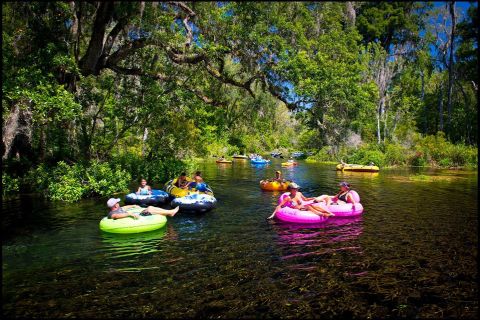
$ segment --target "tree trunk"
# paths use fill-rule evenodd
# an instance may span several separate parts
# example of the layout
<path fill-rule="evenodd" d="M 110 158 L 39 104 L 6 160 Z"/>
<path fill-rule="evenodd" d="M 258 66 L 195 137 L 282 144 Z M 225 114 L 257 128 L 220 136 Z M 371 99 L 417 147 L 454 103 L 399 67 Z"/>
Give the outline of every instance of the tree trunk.
<path fill-rule="evenodd" d="M 143 136 L 142 141 L 142 158 L 146 157 L 145 156 L 146 150 L 146 141 L 148 138 L 148 129 L 149 128 L 145 127 Z"/>
<path fill-rule="evenodd" d="M 356 18 L 356 14 L 354 6 L 354 3 L 350 1 L 347 1 L 346 4 L 346 12 L 349 24 L 352 26 L 356 25 L 355 24 Z"/>
<path fill-rule="evenodd" d="M 15 155 L 20 157 L 33 158 L 33 151 L 31 138 L 32 136 L 32 114 L 29 107 L 30 102 L 23 100 L 14 105 L 2 128 L 2 141 L 4 150 L 3 151 L 2 159 L 5 160 Z M 27 107 L 20 105 L 25 103 Z"/>
<path fill-rule="evenodd" d="M 105 33 L 106 28 L 112 17 L 114 5 L 114 2 L 101 2 L 96 12 L 92 36 L 91 36 L 87 51 L 80 61 L 80 67 L 83 75 L 86 76 L 91 74 L 98 75 L 100 70 L 103 67 L 97 65 L 100 58 L 103 53 Z"/>
<path fill-rule="evenodd" d="M 454 51 L 455 29 L 456 20 L 455 17 L 455 2 L 451 1 L 449 4 L 449 9 L 451 17 L 451 26 L 450 45 L 450 49 L 448 69 L 449 76 L 447 96 L 447 108 L 448 112 L 447 117 L 447 130 L 450 135 L 451 123 L 452 99 L 453 84 L 454 76 L 454 72 L 453 68 L 454 64 Z"/>
<path fill-rule="evenodd" d="M 380 144 L 381 142 L 381 133 L 380 120 L 382 112 L 383 106 L 382 107 L 383 102 L 383 98 L 381 98 L 379 104 L 377 115 L 377 143 Z"/>
<path fill-rule="evenodd" d="M 443 116 L 443 83 L 441 83 L 439 93 L 439 104 L 438 108 L 439 118 L 439 127 L 437 131 L 444 131 Z"/>
<path fill-rule="evenodd" d="M 427 106 L 425 102 L 425 84 L 424 73 L 423 69 L 420 73 L 421 79 L 421 100 L 423 104 L 424 119 L 423 120 L 423 134 L 426 135 L 427 133 L 428 118 L 427 113 Z"/>

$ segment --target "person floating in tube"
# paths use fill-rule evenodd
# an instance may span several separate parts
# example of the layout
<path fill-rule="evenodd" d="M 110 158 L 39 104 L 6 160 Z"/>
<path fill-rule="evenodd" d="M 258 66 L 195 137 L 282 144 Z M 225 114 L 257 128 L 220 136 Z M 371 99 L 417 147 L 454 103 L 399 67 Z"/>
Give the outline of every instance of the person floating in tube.
<path fill-rule="evenodd" d="M 335 215 L 328 210 L 320 207 L 313 206 L 313 204 L 303 204 L 304 200 L 305 201 L 315 200 L 315 198 L 307 198 L 300 192 L 297 190 L 300 188 L 296 183 L 292 182 L 288 187 L 289 192 L 282 194 L 281 198 L 283 199 L 279 205 L 275 209 L 273 213 L 266 219 L 271 219 L 275 216 L 276 212 L 282 208 L 287 207 L 298 209 L 304 211 L 309 211 L 317 215 L 327 217 Z"/>
<path fill-rule="evenodd" d="M 275 177 L 272 179 L 269 180 L 272 181 L 284 182 L 286 181 L 282 178 L 282 174 L 281 171 L 276 171 L 275 173 Z"/>
<path fill-rule="evenodd" d="M 137 205 L 127 205 L 122 207 L 119 203 L 121 199 L 117 198 L 111 198 L 107 201 L 107 205 L 110 210 L 108 214 L 108 219 L 118 219 L 130 217 L 137 219 L 139 218 L 139 215 L 134 213 L 129 212 L 125 209 L 134 208 L 141 208 Z M 149 206 L 143 210 L 140 214 L 142 216 L 146 216 L 156 214 L 173 217 L 178 211 L 179 207 L 169 210 L 164 209 L 152 206 Z"/>
<path fill-rule="evenodd" d="M 189 182 L 187 181 L 186 174 L 185 172 L 182 172 L 180 176 L 177 179 L 174 185 L 180 188 L 185 189 L 188 187 Z"/>
<path fill-rule="evenodd" d="M 152 194 L 152 190 L 151 188 L 147 183 L 146 179 L 141 179 L 141 184 L 138 189 L 136 193 L 136 194 L 143 195 L 148 195 Z"/>
<path fill-rule="evenodd" d="M 352 209 L 355 210 L 355 200 L 351 193 L 350 184 L 344 181 L 339 183 L 340 189 L 340 190 L 335 196 L 323 195 L 320 196 L 315 198 L 314 202 L 318 203 L 321 202 L 325 202 L 326 206 L 331 205 L 341 204 L 352 203 Z"/>
<path fill-rule="evenodd" d="M 187 185 L 189 189 L 195 188 L 198 191 L 202 191 L 202 192 L 207 190 L 207 187 L 201 175 L 201 171 L 196 171 L 196 172 L 191 182 Z"/>

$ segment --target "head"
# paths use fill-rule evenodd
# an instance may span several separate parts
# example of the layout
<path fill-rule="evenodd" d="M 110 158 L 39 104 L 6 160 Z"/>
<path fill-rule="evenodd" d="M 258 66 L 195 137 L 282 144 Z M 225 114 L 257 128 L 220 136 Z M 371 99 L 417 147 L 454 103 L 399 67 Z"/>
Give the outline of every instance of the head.
<path fill-rule="evenodd" d="M 280 171 L 276 171 L 275 174 L 278 179 L 281 175 L 281 172 Z"/>
<path fill-rule="evenodd" d="M 113 210 L 117 210 L 116 209 L 121 206 L 119 205 L 120 199 L 118 198 L 111 198 L 107 201 L 107 205 L 111 211 Z"/>
<path fill-rule="evenodd" d="M 197 176 L 201 176 L 201 171 L 196 171 L 195 175 Z"/>
<path fill-rule="evenodd" d="M 300 186 L 293 182 L 289 184 L 288 189 L 293 195 L 296 194 L 296 193 L 300 187 Z"/>
<path fill-rule="evenodd" d="M 182 180 L 184 180 L 186 178 L 186 174 L 187 173 L 183 172 L 181 173 L 179 178 Z"/>
<path fill-rule="evenodd" d="M 142 187 L 144 187 L 148 184 L 147 183 L 146 179 L 141 179 L 141 182 L 140 183 Z"/>
<path fill-rule="evenodd" d="M 342 191 L 346 191 L 350 190 L 350 184 L 347 182 L 344 181 L 339 183 L 340 188 Z"/>

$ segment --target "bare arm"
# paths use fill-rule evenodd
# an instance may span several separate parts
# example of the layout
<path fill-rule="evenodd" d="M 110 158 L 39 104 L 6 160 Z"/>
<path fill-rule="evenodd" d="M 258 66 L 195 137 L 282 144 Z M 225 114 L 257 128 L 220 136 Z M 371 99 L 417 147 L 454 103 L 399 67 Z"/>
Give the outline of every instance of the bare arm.
<path fill-rule="evenodd" d="M 137 205 L 126 205 L 121 208 L 125 209 L 129 209 L 132 208 L 141 207 Z"/>
<path fill-rule="evenodd" d="M 348 201 L 349 199 L 352 204 L 352 208 L 355 208 L 355 201 L 353 197 L 350 193 L 348 193 L 347 198 Z"/>
<path fill-rule="evenodd" d="M 128 213 L 119 213 L 113 214 L 110 216 L 114 219 L 120 219 L 122 218 L 133 217 L 134 219 L 138 219 L 138 215 L 132 213 L 126 212 Z"/>
<path fill-rule="evenodd" d="M 315 197 L 308 198 L 306 197 L 302 194 L 301 195 L 301 199 L 304 201 L 308 201 L 316 199 L 315 198 Z"/>
<path fill-rule="evenodd" d="M 275 215 L 277 211 L 281 208 L 283 208 L 288 201 L 291 201 L 291 198 L 288 196 L 284 198 L 280 204 L 276 207 L 274 211 L 267 219 L 272 219 Z"/>

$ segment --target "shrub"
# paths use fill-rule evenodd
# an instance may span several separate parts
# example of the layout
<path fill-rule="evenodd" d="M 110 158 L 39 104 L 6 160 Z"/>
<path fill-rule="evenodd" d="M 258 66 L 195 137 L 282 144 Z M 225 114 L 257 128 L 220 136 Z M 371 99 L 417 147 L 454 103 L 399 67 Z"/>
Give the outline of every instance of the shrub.
<path fill-rule="evenodd" d="M 23 181 L 24 184 L 30 184 L 29 188 L 39 192 L 44 192 L 48 199 L 70 202 L 77 201 L 83 197 L 95 195 L 107 196 L 120 191 L 124 191 L 128 189 L 128 184 L 131 180 L 131 174 L 126 170 L 121 168 L 120 164 L 115 164 L 101 163 L 95 160 L 93 160 L 86 164 L 79 164 L 69 165 L 62 161 L 58 162 L 55 166 L 50 168 L 42 164 L 36 168 L 29 171 Z"/>
<path fill-rule="evenodd" d="M 321 149 L 314 155 L 308 157 L 307 160 L 310 160 L 322 162 L 326 162 L 335 160 L 331 153 L 332 152 L 332 148 L 330 146 L 326 146 Z"/>
<path fill-rule="evenodd" d="M 468 152 L 467 147 L 466 147 L 462 145 L 450 145 L 446 152 L 448 156 L 452 161 L 451 161 L 453 165 L 458 166 L 462 166 L 466 164 L 467 162 L 468 156 Z"/>
<path fill-rule="evenodd" d="M 418 151 L 414 153 L 414 155 L 409 158 L 408 161 L 412 166 L 422 166 L 420 167 L 426 166 L 427 162 L 422 151 Z"/>
<path fill-rule="evenodd" d="M 387 164 L 392 165 L 403 165 L 407 163 L 408 149 L 399 144 L 387 144 L 385 147 L 385 160 Z"/>
<path fill-rule="evenodd" d="M 82 184 L 82 170 L 81 166 L 77 164 L 70 166 L 61 160 L 52 171 L 52 176 L 48 177 L 47 181 L 48 185 L 46 192 L 47 197 L 52 200 L 59 200 L 68 202 L 79 201 L 88 189 Z"/>
<path fill-rule="evenodd" d="M 349 163 L 356 164 L 367 165 L 371 162 L 380 167 L 385 165 L 385 154 L 381 151 L 372 146 L 367 145 L 355 151 L 352 151 L 352 154 L 347 157 Z"/>
<path fill-rule="evenodd" d="M 19 190 L 19 182 L 18 178 L 14 178 L 7 174 L 8 173 L 3 172 L 2 175 L 2 195 L 4 196 L 8 194 L 18 192 Z"/>
<path fill-rule="evenodd" d="M 450 158 L 445 158 L 441 159 L 438 163 L 438 165 L 444 167 L 448 167 L 452 166 L 452 160 L 451 162 Z"/>
<path fill-rule="evenodd" d="M 122 155 L 111 160 L 110 164 L 122 168 L 128 172 L 135 181 L 141 178 L 145 178 L 150 183 L 156 182 L 157 183 L 162 183 L 178 175 L 184 171 L 189 172 L 193 172 L 197 164 L 195 160 L 191 159 L 184 160 L 180 160 L 172 158 L 148 160 L 139 156 L 129 154 L 131 155 Z"/>
<path fill-rule="evenodd" d="M 131 180 L 131 174 L 117 165 L 110 167 L 108 163 L 101 163 L 97 161 L 91 161 L 89 167 L 86 168 L 85 173 L 85 181 L 87 185 L 88 192 L 95 195 L 106 196 L 110 195 L 116 192 L 128 190 L 128 184 Z"/>

